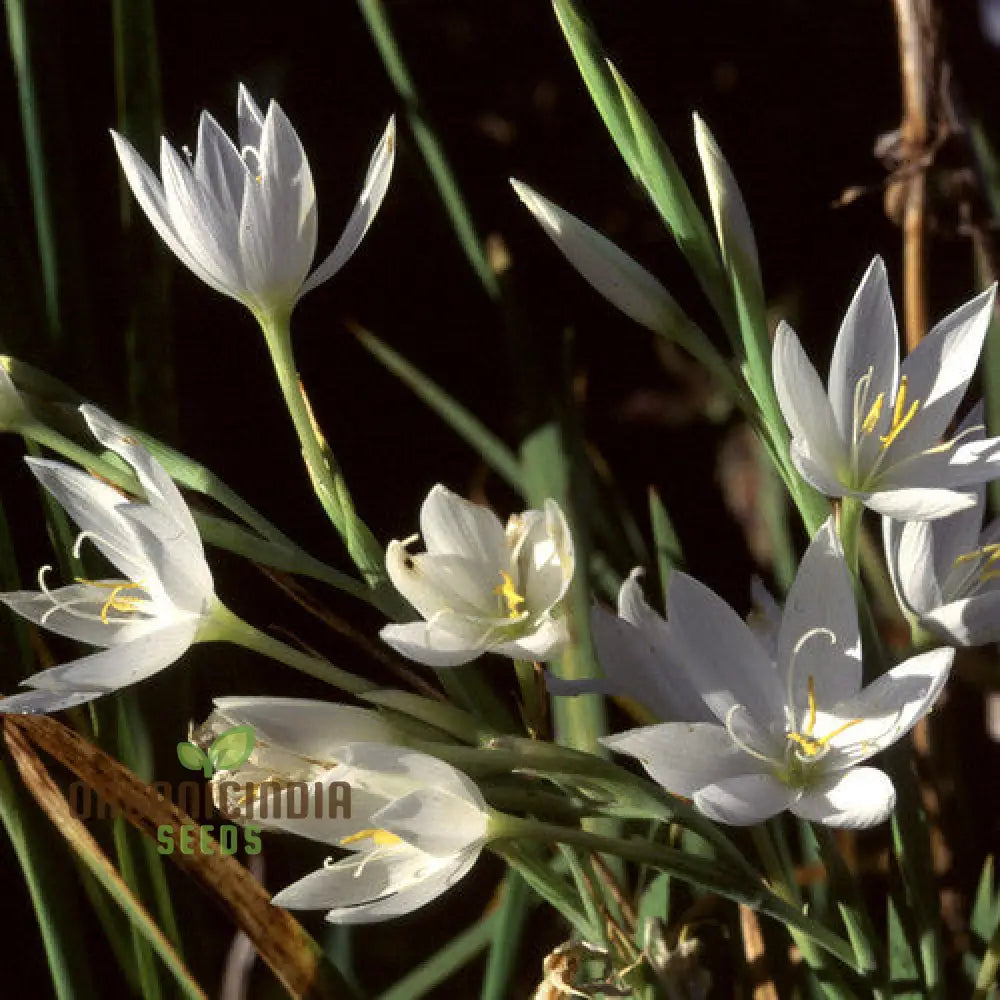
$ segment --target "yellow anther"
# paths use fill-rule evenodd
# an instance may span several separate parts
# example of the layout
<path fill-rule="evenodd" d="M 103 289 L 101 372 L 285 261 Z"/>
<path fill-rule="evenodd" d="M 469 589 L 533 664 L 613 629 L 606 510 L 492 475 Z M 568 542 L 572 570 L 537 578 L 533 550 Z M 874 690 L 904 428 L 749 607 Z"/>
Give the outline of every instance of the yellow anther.
<path fill-rule="evenodd" d="M 371 839 L 376 847 L 390 846 L 401 843 L 401 838 L 391 832 L 381 829 L 365 829 L 345 837 L 341 838 L 340 843 L 343 845 L 354 843 L 362 840 Z"/>
<path fill-rule="evenodd" d="M 519 606 L 525 602 L 525 598 L 517 592 L 510 574 L 502 570 L 500 572 L 503 582 L 494 589 L 493 593 L 505 600 L 507 607 L 508 617 L 512 619 L 519 617 Z"/>
<path fill-rule="evenodd" d="M 133 590 L 144 590 L 142 582 L 111 583 L 99 581 L 94 581 L 84 578 L 75 578 L 75 582 L 95 587 L 109 589 L 110 593 L 100 612 L 100 620 L 105 624 L 110 624 L 108 617 L 109 612 L 113 610 L 125 613 L 131 613 L 141 610 L 143 598 L 121 596 L 124 591 Z"/>
<path fill-rule="evenodd" d="M 992 579 L 1000 578 L 1000 543 L 992 543 L 977 549 L 964 553 L 955 558 L 954 567 L 966 562 L 984 560 L 979 573 L 980 582 L 985 582 Z"/>
<path fill-rule="evenodd" d="M 920 401 L 914 399 L 907 409 L 906 403 L 908 376 L 901 377 L 893 409 L 892 424 L 888 433 L 880 438 L 883 447 L 889 447 L 911 421 L 919 409 Z"/>
<path fill-rule="evenodd" d="M 788 733 L 786 738 L 800 747 L 807 757 L 814 757 L 818 755 L 828 747 L 832 740 L 850 728 L 862 722 L 862 719 L 854 719 L 847 722 L 823 737 L 813 737 L 809 732 L 803 733 L 796 732 Z"/>
<path fill-rule="evenodd" d="M 884 401 L 884 392 L 880 392 L 871 407 L 861 426 L 861 431 L 866 434 L 872 433 L 877 425 L 881 414 Z"/>

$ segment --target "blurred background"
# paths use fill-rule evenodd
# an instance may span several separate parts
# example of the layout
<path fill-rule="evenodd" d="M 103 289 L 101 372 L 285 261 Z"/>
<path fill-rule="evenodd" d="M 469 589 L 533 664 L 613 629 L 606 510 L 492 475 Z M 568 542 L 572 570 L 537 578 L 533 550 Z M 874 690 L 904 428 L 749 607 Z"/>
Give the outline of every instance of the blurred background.
<path fill-rule="evenodd" d="M 299 365 L 319 420 L 348 477 L 358 508 L 380 539 L 410 535 L 424 494 L 437 480 L 506 512 L 519 501 L 451 431 L 355 341 L 347 324 L 362 324 L 407 357 L 515 447 L 560 381 L 569 381 L 587 439 L 647 537 L 647 487 L 657 488 L 683 542 L 688 569 L 746 611 L 752 572 L 771 579 L 773 550 L 757 504 L 762 482 L 752 440 L 694 365 L 608 306 L 572 271 L 513 195 L 507 177 L 516 176 L 597 228 L 658 276 L 688 312 L 723 343 L 710 309 L 655 211 L 631 178 L 593 108 L 548 4 L 537 0 L 388 0 L 385 7 L 426 116 L 443 144 L 480 235 L 506 266 L 503 282 L 527 332 L 514 344 L 458 244 L 359 7 L 352 3 L 115 3 L 6 0 L 7 50 L 0 73 L 0 348 L 64 380 L 87 397 L 201 460 L 310 551 L 345 570 L 350 566 L 311 493 L 259 332 L 247 311 L 205 287 L 169 254 L 125 188 L 107 129 L 120 129 L 155 163 L 159 133 L 193 147 L 201 108 L 234 132 L 237 83 L 244 82 L 261 105 L 277 99 L 294 124 L 310 157 L 320 209 L 319 258 L 332 248 L 357 196 L 369 157 L 390 113 L 401 116 L 398 152 L 389 194 L 361 248 L 340 275 L 303 300 L 292 322 Z M 871 256 L 882 254 L 899 291 L 901 232 L 885 215 L 885 169 L 873 152 L 880 137 L 899 127 L 902 112 L 896 30 L 890 1 L 589 0 L 583 6 L 609 54 L 655 119 L 701 204 L 707 208 L 693 141 L 691 112 L 704 116 L 738 178 L 754 222 L 771 312 L 792 322 L 823 372 L 840 318 Z M 144 684 L 134 697 L 153 722 L 156 777 L 178 777 L 172 747 L 220 693 L 325 694 L 237 650 L 200 649 L 186 662 Z M 485 860 L 464 888 L 401 922 L 365 931 L 353 953 L 359 977 L 373 992 L 389 984 L 489 904 L 501 868 Z M 280 624 L 348 669 L 373 674 L 381 669 L 360 646 L 319 626 L 260 574 L 224 554 L 212 559 L 222 597 L 261 628 Z M 956 94 L 988 134 L 1000 134 L 1000 53 L 992 44 L 993 4 L 942 3 Z M 948 769 L 977 761 L 979 822 L 965 828 L 970 856 L 979 860 L 996 831 L 997 750 L 982 726 L 983 684 L 956 693 L 958 743 Z M 0 491 L 25 582 L 50 558 L 39 504 L 17 439 L 2 438 Z M 4 977 L 18 984 L 11 996 L 47 996 L 51 990 L 30 906 L 14 861 L 0 850 L 8 933 Z M 976 281 L 971 243 L 945 203 L 933 212 L 928 291 L 932 319 L 968 298 Z M 222 919 L 171 871 L 191 966 L 211 993 L 231 936 Z M 566 935 L 550 914 L 536 914 L 518 996 L 530 995 L 544 955 Z M 274 889 L 316 865 L 324 853 L 298 845 L 267 850 L 265 882 Z M 372 637 L 378 617 L 317 586 L 313 590 L 351 625 Z M 98 972 L 115 964 L 98 926 L 80 925 Z M 463 996 L 477 988 L 476 964 L 435 996 Z M 130 995 L 117 973 L 109 971 L 104 997 Z M 67 905 L 87 906 L 71 876 L 65 885 Z M 5 691 L 16 684 L 14 663 L 0 665 Z M 543 372 L 525 395 L 522 370 Z M 319 914 L 305 925 L 325 935 Z M 53 639 L 55 656 L 73 653 Z"/>

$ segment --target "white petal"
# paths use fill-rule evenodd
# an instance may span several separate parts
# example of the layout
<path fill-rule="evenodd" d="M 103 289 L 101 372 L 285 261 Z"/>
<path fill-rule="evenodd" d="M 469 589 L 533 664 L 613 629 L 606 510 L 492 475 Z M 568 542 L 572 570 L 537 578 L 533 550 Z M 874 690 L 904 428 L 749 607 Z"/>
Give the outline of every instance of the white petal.
<path fill-rule="evenodd" d="M 669 624 L 691 681 L 705 702 L 721 722 L 725 722 L 734 705 L 742 705 L 756 721 L 765 726 L 784 719 L 785 696 L 773 665 L 751 630 L 729 606 L 710 590 L 686 574 L 676 571 L 671 575 L 668 592 Z"/>
<path fill-rule="evenodd" d="M 44 670 L 22 681 L 24 685 L 59 692 L 91 690 L 102 694 L 114 691 L 145 679 L 173 663 L 185 653 L 195 639 L 196 623 L 184 621 L 156 630 L 128 643 L 82 657 L 69 663 Z"/>
<path fill-rule="evenodd" d="M 419 881 L 403 888 L 394 894 L 371 903 L 363 904 L 353 907 L 338 907 L 328 912 L 325 919 L 329 922 L 339 924 L 365 924 L 394 918 L 414 911 L 432 901 L 464 877 L 473 866 L 478 858 L 479 850 L 472 850 L 446 864 L 439 862 L 436 868 Z"/>
<path fill-rule="evenodd" d="M 819 529 L 804 555 L 786 601 L 778 638 L 778 665 L 788 691 L 788 700 L 800 717 L 807 709 L 810 683 L 819 704 L 832 704 L 858 693 L 862 676 L 861 643 L 852 581 L 832 522 L 829 518 Z"/>
<path fill-rule="evenodd" d="M 885 266 L 880 257 L 875 257 L 863 277 L 846 313 L 837 337 L 831 363 L 828 386 L 831 405 L 843 439 L 851 441 L 859 428 L 854 427 L 855 398 L 858 381 L 872 371 L 866 397 L 867 407 L 871 407 L 880 393 L 884 394 L 883 411 L 895 397 L 899 363 L 899 348 L 897 326 Z M 858 421 L 864 420 L 867 411 L 858 415 Z"/>
<path fill-rule="evenodd" d="M 398 836 L 413 847 L 439 858 L 452 857 L 474 844 L 481 844 L 486 836 L 488 820 L 486 812 L 472 805 L 468 801 L 437 788 L 423 788 L 390 803 L 372 817 L 373 824 Z"/>
<path fill-rule="evenodd" d="M 490 584 L 497 582 L 500 568 L 506 569 L 509 561 L 504 529 L 499 519 L 489 508 L 469 502 L 440 484 L 436 484 L 431 490 L 422 505 L 420 515 L 420 529 L 427 551 L 433 554 L 458 555 L 480 562 L 494 570 Z"/>
<path fill-rule="evenodd" d="M 299 292 L 299 297 L 314 289 L 337 273 L 351 257 L 364 237 L 380 207 L 388 188 L 394 163 L 396 144 L 395 120 L 394 115 L 390 120 L 370 162 L 359 199 L 334 249 L 307 279 Z"/>
<path fill-rule="evenodd" d="M 384 641 L 403 656 L 423 664 L 436 667 L 449 667 L 469 662 L 483 653 L 486 647 L 481 644 L 471 644 L 468 640 L 451 634 L 429 623 L 421 621 L 411 623 L 384 626 L 379 634 Z"/>
<path fill-rule="evenodd" d="M 212 191 L 223 209 L 231 218 L 232 226 L 237 226 L 244 184 L 253 179 L 244 160 L 228 136 L 208 112 L 203 111 L 199 121 L 197 147 L 193 168 L 195 177 L 207 188 Z"/>
<path fill-rule="evenodd" d="M 92 404 L 84 404 L 79 409 L 95 438 L 105 447 L 115 452 L 133 467 L 142 485 L 150 504 L 175 521 L 179 528 L 189 535 L 198 538 L 198 531 L 192 515 L 178 488 L 160 464 L 137 439 L 129 428 L 114 419 Z"/>
<path fill-rule="evenodd" d="M 494 644 L 490 642 L 488 649 L 492 652 L 515 659 L 539 661 L 540 662 L 553 659 L 569 644 L 570 638 L 566 622 L 562 619 L 555 620 L 546 619 L 531 632 L 514 640 Z"/>
<path fill-rule="evenodd" d="M 699 811 L 714 821 L 740 826 L 756 824 L 792 807 L 799 797 L 799 791 L 786 786 L 771 774 L 747 774 L 722 781 L 703 788 L 694 795 L 694 802 Z"/>
<path fill-rule="evenodd" d="M 725 728 L 707 723 L 665 723 L 639 728 L 602 738 L 601 742 L 617 752 L 625 753 L 638 759 L 653 779 L 668 791 L 676 795 L 690 796 L 700 788 L 734 776 L 756 773 L 761 770 L 761 763 L 738 748 Z"/>
<path fill-rule="evenodd" d="M 861 767 L 834 774 L 809 788 L 791 808 L 792 812 L 804 819 L 837 828 L 863 829 L 885 822 L 895 805 L 896 795 L 892 782 L 883 771 L 870 767 Z"/>
<path fill-rule="evenodd" d="M 759 577 L 753 576 L 751 580 L 751 594 L 754 607 L 747 619 L 747 624 L 751 628 L 769 657 L 777 662 L 777 651 L 778 635 L 781 625 L 783 610 L 780 604 L 769 591 Z"/>
<path fill-rule="evenodd" d="M 976 505 L 976 497 L 974 493 L 962 493 L 947 489 L 913 487 L 878 491 L 869 494 L 864 497 L 865 505 L 880 514 L 901 520 L 925 520 L 947 516 Z"/>
<path fill-rule="evenodd" d="M 846 722 L 855 723 L 828 742 L 832 751 L 844 751 L 831 755 L 830 769 L 843 767 L 864 760 L 897 741 L 931 710 L 947 680 L 955 653 L 952 648 L 940 648 L 913 657 L 893 668 L 866 687 L 853 698 L 836 705 L 828 714 L 820 711 L 815 732 L 822 734 L 842 728 Z"/>
<path fill-rule="evenodd" d="M 127 502 L 127 498 L 110 486 L 82 471 L 53 461 L 28 456 L 25 460 L 34 475 L 65 510 L 80 529 L 107 559 L 129 579 L 137 580 L 149 575 L 152 569 L 133 532 L 116 508 Z"/>
<path fill-rule="evenodd" d="M 264 117 L 256 103 L 245 86 L 240 82 L 238 89 L 238 104 L 237 108 L 238 120 L 238 134 L 241 148 L 251 147 L 255 150 L 259 147 L 263 125 Z"/>
<path fill-rule="evenodd" d="M 536 613 L 550 609 L 564 597 L 572 580 L 574 565 L 573 543 L 568 524 L 558 504 L 553 500 L 547 498 L 545 514 L 532 519 L 517 547 L 518 586 L 526 601 L 526 606 Z"/>
<path fill-rule="evenodd" d="M 805 481 L 821 493 L 830 497 L 854 496 L 858 494 L 844 483 L 840 472 L 814 456 L 807 441 L 802 438 L 793 438 L 790 445 L 790 453 L 794 466 Z"/>
<path fill-rule="evenodd" d="M 200 264 L 200 269 L 213 277 L 213 286 L 234 298 L 240 299 L 243 291 L 243 278 L 238 262 L 237 235 L 221 204 L 194 176 L 192 170 L 165 138 L 161 143 L 161 171 L 166 209 L 171 224 L 189 253 Z"/>
<path fill-rule="evenodd" d="M 185 240 L 171 219 L 163 186 L 154 173 L 125 138 L 112 131 L 111 133 L 121 165 L 135 197 L 158 233 L 170 249 L 194 274 L 211 287 L 227 296 L 232 294 L 231 288 L 187 246 Z"/>
<path fill-rule="evenodd" d="M 919 401 L 919 407 L 911 421 L 898 436 L 896 446 L 902 451 L 919 451 L 935 445 L 946 431 L 975 371 L 992 315 L 996 289 L 994 285 L 941 320 L 919 343 L 903 362 L 899 375 L 907 377 L 907 407 L 913 401 Z"/>
<path fill-rule="evenodd" d="M 500 570 L 468 556 L 444 555 L 427 553 L 411 555 L 400 542 L 393 540 L 388 547 L 386 555 L 386 570 L 395 587 L 424 618 L 431 619 L 443 613 L 455 620 L 501 620 L 500 600 L 494 590 L 503 583 Z"/>
<path fill-rule="evenodd" d="M 235 696 L 214 699 L 215 708 L 234 725 L 249 724 L 254 728 L 258 743 L 265 742 L 320 761 L 328 761 L 332 750 L 351 742 L 391 742 L 396 732 L 378 713 L 357 707 L 316 700 L 268 696 L 254 697 Z"/>
<path fill-rule="evenodd" d="M 181 611 L 196 615 L 206 614 L 213 599 L 214 586 L 199 537 L 184 534 L 174 520 L 149 505 L 132 504 L 122 509 L 122 516 L 128 521 L 140 543 L 155 574 L 155 579 L 142 582 L 147 588 L 157 583 L 172 605 Z"/>
<path fill-rule="evenodd" d="M 847 456 L 844 437 L 838 428 L 829 400 L 815 368 L 806 355 L 796 334 L 788 324 L 782 321 L 777 328 L 772 350 L 772 367 L 775 389 L 782 412 L 794 438 L 805 442 L 810 456 L 832 477 L 836 477 L 838 470 L 846 464 Z"/>
<path fill-rule="evenodd" d="M 890 571 L 903 607 L 919 615 L 938 607 L 942 602 L 942 595 L 936 571 L 934 553 L 934 526 L 942 521 L 914 521 L 902 522 L 889 518 L 883 518 L 883 525 Z"/>
<path fill-rule="evenodd" d="M 594 229 L 517 180 L 510 179 L 515 192 L 559 249 L 592 287 L 615 306 L 635 321 L 656 332 L 670 333 L 680 309 L 665 287 L 646 270 Z"/>
<path fill-rule="evenodd" d="M 1000 642 L 1000 591 L 994 591 L 948 603 L 936 608 L 921 617 L 921 624 L 954 643 L 965 646 L 977 646 Z"/>
<path fill-rule="evenodd" d="M 32 690 L 7 697 L 0 697 L 0 714 L 49 714 L 65 710 L 90 701 L 99 697 L 105 692 L 94 690 L 57 692 L 42 690 Z"/>
<path fill-rule="evenodd" d="M 638 626 L 599 607 L 592 609 L 591 626 L 599 660 L 613 692 L 627 695 L 646 705 L 661 721 L 708 722 L 716 720 L 690 681 L 682 658 L 674 648 L 666 622 L 647 607 L 634 574 L 622 586 L 618 602 L 642 624 Z"/>
<path fill-rule="evenodd" d="M 100 646 L 112 646 L 131 641 L 151 631 L 162 627 L 162 622 L 146 615 L 122 613 L 110 608 L 105 612 L 106 623 L 101 616 L 115 587 L 127 585 L 127 581 L 109 580 L 69 585 L 48 592 L 22 591 L 0 595 L 0 600 L 18 614 L 55 633 L 88 644 Z M 137 591 L 125 590 L 121 596 L 140 596 Z"/>

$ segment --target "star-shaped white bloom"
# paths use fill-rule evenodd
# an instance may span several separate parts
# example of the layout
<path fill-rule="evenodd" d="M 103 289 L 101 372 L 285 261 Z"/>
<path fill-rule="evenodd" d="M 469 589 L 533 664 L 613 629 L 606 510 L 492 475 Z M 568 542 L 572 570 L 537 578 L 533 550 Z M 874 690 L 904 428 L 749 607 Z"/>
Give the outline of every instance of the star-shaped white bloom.
<path fill-rule="evenodd" d="M 272 100 L 265 116 L 242 84 L 238 96 L 238 148 L 207 111 L 200 118 L 196 153 L 185 160 L 164 137 L 161 144 L 161 182 L 124 137 L 112 132 L 119 158 L 135 197 L 166 244 L 189 269 L 211 287 L 245 304 L 259 317 L 287 316 L 301 297 L 334 275 L 356 251 L 387 191 L 394 159 L 395 131 L 391 120 L 372 158 L 357 205 L 332 253 L 309 275 L 318 239 L 316 198 L 309 164 L 296 132 L 280 107 Z"/>
<path fill-rule="evenodd" d="M 38 574 L 42 590 L 5 593 L 1 599 L 17 613 L 59 634 L 108 649 L 33 675 L 21 683 L 36 690 L 0 700 L 0 713 L 53 712 L 82 703 L 149 677 L 181 657 L 211 619 L 215 600 L 213 582 L 194 520 L 175 484 L 150 454 L 123 427 L 95 407 L 86 404 L 79 408 L 96 439 L 131 464 L 146 494 L 147 503 L 132 501 L 110 486 L 84 472 L 55 461 L 26 458 L 33 473 L 80 527 L 75 552 L 88 540 L 124 575 L 122 579 L 80 580 L 69 586 L 51 590 L 46 583 L 47 566 Z"/>
<path fill-rule="evenodd" d="M 948 517 L 926 522 L 883 518 L 883 533 L 887 563 L 897 598 L 903 611 L 926 629 L 955 644 L 966 646 L 981 645 L 1000 641 L 1000 518 L 995 519 L 983 530 L 982 525 L 986 501 L 985 488 L 979 487 L 974 505 Z M 976 424 L 981 421 L 981 408 L 977 407 L 965 423 Z"/>
<path fill-rule="evenodd" d="M 900 365 L 898 335 L 884 263 L 875 257 L 846 312 L 835 346 L 826 390 L 793 330 L 784 322 L 778 328 L 773 347 L 773 378 L 781 408 L 792 434 L 791 454 L 798 471 L 819 491 L 832 497 L 855 497 L 879 513 L 901 519 L 920 520 L 942 517 L 975 503 L 975 496 L 967 488 L 1000 476 L 1000 439 L 945 438 L 948 427 L 974 373 L 993 311 L 995 285 L 940 321 Z"/>
<path fill-rule="evenodd" d="M 326 919 L 332 923 L 355 924 L 377 922 L 421 908 L 462 878 L 473 867 L 488 836 L 489 811 L 479 789 L 467 776 L 439 759 L 399 747 L 375 743 L 354 743 L 338 750 L 342 762 L 321 777 L 322 786 L 345 781 L 351 788 L 351 823 L 360 828 L 345 836 L 341 823 L 311 819 L 308 831 L 298 819 L 279 824 L 285 829 L 349 849 L 353 854 L 312 873 L 272 897 L 272 904 L 293 909 L 327 909 Z"/>
<path fill-rule="evenodd" d="M 714 721 L 666 722 L 605 738 L 606 745 L 638 758 L 655 780 L 672 793 L 693 797 L 696 807 L 712 819 L 738 825 L 757 823 L 787 808 L 803 818 L 838 827 L 865 827 L 887 819 L 896 797 L 890 777 L 877 768 L 859 765 L 900 738 L 931 709 L 947 678 L 955 651 L 945 648 L 913 657 L 862 689 L 861 647 L 851 579 L 830 521 L 819 530 L 804 556 L 781 617 L 772 657 L 753 630 L 715 594 L 684 573 L 672 573 L 668 594 L 670 665 L 683 664 L 687 681 L 714 716 Z"/>
<path fill-rule="evenodd" d="M 408 542 L 391 541 L 386 554 L 386 569 L 394 585 L 426 621 L 384 627 L 379 635 L 402 655 L 432 666 L 443 667 L 465 663 L 488 651 L 517 659 L 542 660 L 554 657 L 568 641 L 566 622 L 559 608 L 572 579 L 574 564 L 573 542 L 565 519 L 556 501 L 546 500 L 544 511 L 530 510 L 511 517 L 505 530 L 493 511 L 465 500 L 438 484 L 430 492 L 421 508 L 420 525 L 427 552 L 411 555 Z"/>

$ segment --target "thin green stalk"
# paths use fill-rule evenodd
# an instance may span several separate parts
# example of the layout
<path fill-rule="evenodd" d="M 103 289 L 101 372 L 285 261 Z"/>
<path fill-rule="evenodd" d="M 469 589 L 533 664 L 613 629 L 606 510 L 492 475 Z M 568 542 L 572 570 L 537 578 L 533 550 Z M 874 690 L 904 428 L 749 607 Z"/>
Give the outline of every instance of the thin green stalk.
<path fill-rule="evenodd" d="M 355 511 L 344 477 L 327 443 L 323 440 L 309 407 L 297 371 L 293 354 L 288 316 L 258 316 L 282 394 L 299 439 L 305 463 L 315 492 L 329 518 L 344 542 L 351 557 L 373 589 L 384 586 L 387 580 L 381 547 Z"/>
<path fill-rule="evenodd" d="M 199 636 L 199 641 L 227 641 L 259 653 L 350 694 L 360 695 L 375 690 L 378 686 L 372 682 L 337 667 L 325 660 L 310 655 L 266 634 L 229 611 L 221 602 L 216 602 L 212 615 L 212 622 Z"/>
<path fill-rule="evenodd" d="M 443 147 L 424 115 L 417 90 L 392 31 L 382 0 L 358 0 L 358 5 L 392 84 L 403 103 L 408 123 L 462 249 L 490 299 L 497 302 L 502 296 L 500 284 L 490 264 L 457 180 L 452 171 Z"/>
<path fill-rule="evenodd" d="M 458 935 L 383 993 L 379 994 L 377 1000 L 419 1000 L 442 985 L 459 969 L 471 962 L 479 953 L 487 948 L 495 935 L 501 914 L 496 911 L 483 917 Z"/>
<path fill-rule="evenodd" d="M 495 926 L 480 995 L 480 1000 L 503 1000 L 510 995 L 511 982 L 518 965 L 518 957 L 521 938 L 528 913 L 533 902 L 533 894 L 524 878 L 515 870 L 510 870 L 505 881 L 503 898 L 495 915 Z"/>
<path fill-rule="evenodd" d="M 19 868 L 25 881 L 37 920 L 55 994 L 58 1000 L 83 1000 L 97 996 L 78 933 L 75 901 L 69 898 L 59 870 L 64 864 L 62 857 L 54 863 L 46 842 L 47 837 L 38 826 L 32 804 L 24 800 L 11 779 L 4 762 L 0 761 L 0 821 L 7 833 Z"/>

